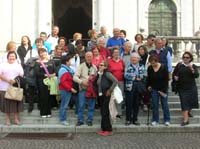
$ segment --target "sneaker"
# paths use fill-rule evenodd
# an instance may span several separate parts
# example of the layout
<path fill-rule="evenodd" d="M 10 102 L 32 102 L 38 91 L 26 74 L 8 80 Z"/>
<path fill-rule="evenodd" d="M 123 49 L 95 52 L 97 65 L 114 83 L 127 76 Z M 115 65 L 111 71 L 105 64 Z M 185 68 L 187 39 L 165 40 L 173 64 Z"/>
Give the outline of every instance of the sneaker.
<path fill-rule="evenodd" d="M 170 122 L 165 122 L 165 126 L 170 126 Z"/>
<path fill-rule="evenodd" d="M 154 120 L 151 124 L 153 125 L 151 126 L 157 126 L 159 124 L 155 121 Z"/>
<path fill-rule="evenodd" d="M 84 124 L 83 122 L 78 121 L 76 125 L 76 126 L 80 126 Z"/>
<path fill-rule="evenodd" d="M 46 115 L 42 115 L 41 118 L 47 118 L 47 116 Z"/>
<path fill-rule="evenodd" d="M 132 125 L 140 126 L 140 123 L 138 121 L 136 121 L 132 123 L 134 124 Z"/>
<path fill-rule="evenodd" d="M 148 111 L 148 109 L 147 105 L 144 105 L 143 107 L 143 111 L 146 112 Z"/>
<path fill-rule="evenodd" d="M 66 121 L 62 121 L 61 124 L 67 126 L 69 126 L 69 123 Z"/>
<path fill-rule="evenodd" d="M 47 118 L 51 118 L 52 116 L 51 115 L 47 115 Z"/>
<path fill-rule="evenodd" d="M 99 130 L 101 131 L 97 131 L 97 135 L 98 134 L 103 136 L 105 131 Z"/>

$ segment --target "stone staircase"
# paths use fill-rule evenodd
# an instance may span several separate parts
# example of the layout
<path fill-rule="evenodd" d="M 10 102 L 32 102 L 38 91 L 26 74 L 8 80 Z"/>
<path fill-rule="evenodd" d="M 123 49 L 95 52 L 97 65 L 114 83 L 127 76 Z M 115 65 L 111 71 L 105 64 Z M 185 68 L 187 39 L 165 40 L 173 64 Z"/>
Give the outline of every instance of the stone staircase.
<path fill-rule="evenodd" d="M 39 110 L 37 110 L 37 104 L 35 104 L 35 107 L 32 113 L 27 113 L 27 105 L 25 102 L 24 107 L 24 111 L 20 114 L 22 125 L 19 126 L 15 125 L 7 126 L 4 124 L 5 120 L 3 113 L 0 113 L 0 121 L 1 123 L 0 128 L 0 132 L 3 133 L 17 132 L 20 133 L 37 133 L 39 132 L 50 133 L 68 132 L 75 133 L 81 133 L 96 132 L 100 127 L 100 122 L 101 118 L 99 109 L 95 110 L 94 122 L 93 126 L 81 125 L 83 126 L 76 127 L 77 117 L 73 110 L 67 110 L 68 116 L 68 120 L 70 124 L 69 126 L 64 126 L 59 123 L 58 115 L 60 111 L 56 110 L 52 110 L 52 118 L 41 118 L 39 115 Z M 190 125 L 183 127 L 179 127 L 182 120 L 182 116 L 180 108 L 180 104 L 178 96 L 171 92 L 169 94 L 169 105 L 171 117 L 171 125 L 168 127 L 164 126 L 163 121 L 163 115 L 160 107 L 160 125 L 156 127 L 150 126 L 152 125 L 147 125 L 147 112 L 140 110 L 138 118 L 141 124 L 140 126 L 133 126 L 135 125 L 126 126 L 124 125 L 125 121 L 125 116 L 121 119 L 117 119 L 113 124 L 113 128 L 114 132 L 195 132 L 200 131 L 200 110 L 196 109 L 192 110 L 194 117 L 190 119 Z M 151 122 L 152 111 L 150 111 L 150 120 Z"/>

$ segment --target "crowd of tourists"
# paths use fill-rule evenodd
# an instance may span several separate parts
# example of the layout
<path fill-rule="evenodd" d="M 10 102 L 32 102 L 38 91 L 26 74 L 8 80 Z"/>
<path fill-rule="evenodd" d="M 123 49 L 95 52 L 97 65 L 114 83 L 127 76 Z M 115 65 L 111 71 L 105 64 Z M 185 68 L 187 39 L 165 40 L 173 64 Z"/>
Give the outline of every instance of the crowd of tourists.
<path fill-rule="evenodd" d="M 62 125 L 69 125 L 67 113 L 67 109 L 74 105 L 77 116 L 77 121 L 76 126 L 80 126 L 86 123 L 89 127 L 93 125 L 95 108 L 100 108 L 101 118 L 101 130 L 96 133 L 105 136 L 112 135 L 112 121 L 124 117 L 126 126 L 133 125 L 141 125 L 138 118 L 139 108 L 145 111 L 152 110 L 152 120 L 151 125 L 156 126 L 162 123 L 159 119 L 159 102 L 161 102 L 163 113 L 163 123 L 166 127 L 170 125 L 170 112 L 168 102 L 169 85 L 171 81 L 173 90 L 179 94 L 183 116 L 183 120 L 181 126 L 189 125 L 189 119 L 192 115 L 191 110 L 198 107 L 198 94 L 195 80 L 199 75 L 198 70 L 196 65 L 192 63 L 193 57 L 190 52 L 185 52 L 173 71 L 172 64 L 172 59 L 173 51 L 165 37 L 161 38 L 151 34 L 145 39 L 142 34 L 135 34 L 135 43 L 131 43 L 126 37 L 126 31 L 118 28 L 113 28 L 113 36 L 108 35 L 105 26 L 102 26 L 99 33 L 94 29 L 88 30 L 88 35 L 90 39 L 87 43 L 83 40 L 81 33 L 74 33 L 73 37 L 73 41 L 68 42 L 65 37 L 59 37 L 59 26 L 54 26 L 50 35 L 42 32 L 32 45 L 28 35 L 22 36 L 20 46 L 17 47 L 16 43 L 12 41 L 8 42 L 6 49 L 0 60 L 0 109 L 5 115 L 6 125 L 11 126 L 11 118 L 10 114 L 14 113 L 14 124 L 19 125 L 21 124 L 19 113 L 23 111 L 23 102 L 28 102 L 28 112 L 31 113 L 34 107 L 34 103 L 37 102 L 41 118 L 52 118 L 52 109 L 59 108 L 59 120 Z M 6 99 L 5 94 L 9 86 L 16 84 L 17 79 L 20 79 L 20 83 L 24 90 L 24 100 L 20 101 Z M 121 95 L 122 99 L 121 101 L 115 96 L 115 92 Z M 84 111 L 87 106 L 87 117 L 84 119 Z"/>

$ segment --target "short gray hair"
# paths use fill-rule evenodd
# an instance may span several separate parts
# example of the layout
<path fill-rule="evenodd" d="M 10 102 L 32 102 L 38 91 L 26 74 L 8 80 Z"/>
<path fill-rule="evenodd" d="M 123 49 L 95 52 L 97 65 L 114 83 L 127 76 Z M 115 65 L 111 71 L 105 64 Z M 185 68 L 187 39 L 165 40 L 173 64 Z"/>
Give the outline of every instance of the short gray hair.
<path fill-rule="evenodd" d="M 132 54 L 131 52 L 131 57 L 136 57 L 140 59 L 141 58 L 139 54 L 137 52 L 133 52 Z"/>

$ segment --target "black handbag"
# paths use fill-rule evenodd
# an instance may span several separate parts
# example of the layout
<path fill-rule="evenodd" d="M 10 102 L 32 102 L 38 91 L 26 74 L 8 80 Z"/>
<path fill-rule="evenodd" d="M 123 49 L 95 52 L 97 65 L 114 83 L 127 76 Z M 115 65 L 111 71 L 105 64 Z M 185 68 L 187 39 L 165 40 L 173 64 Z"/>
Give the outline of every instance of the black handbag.
<path fill-rule="evenodd" d="M 146 85 L 145 81 L 141 81 L 143 80 L 137 82 L 137 89 L 138 93 L 143 95 L 144 94 L 146 93 L 147 89 L 146 90 Z"/>

